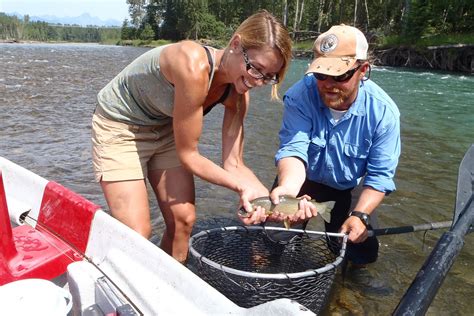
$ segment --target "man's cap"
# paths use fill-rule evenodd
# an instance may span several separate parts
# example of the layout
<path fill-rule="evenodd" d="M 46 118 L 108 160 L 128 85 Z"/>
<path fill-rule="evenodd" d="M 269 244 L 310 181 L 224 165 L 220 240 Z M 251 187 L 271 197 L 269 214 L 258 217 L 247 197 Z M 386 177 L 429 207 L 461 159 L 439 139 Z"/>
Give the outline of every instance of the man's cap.
<path fill-rule="evenodd" d="M 354 27 L 342 24 L 340 25 L 332 26 L 328 31 L 319 35 L 313 45 L 314 59 L 310 65 L 306 73 L 319 73 L 334 76 L 340 75 L 351 69 L 357 60 L 367 60 L 368 43 L 363 33 L 358 29 Z"/>

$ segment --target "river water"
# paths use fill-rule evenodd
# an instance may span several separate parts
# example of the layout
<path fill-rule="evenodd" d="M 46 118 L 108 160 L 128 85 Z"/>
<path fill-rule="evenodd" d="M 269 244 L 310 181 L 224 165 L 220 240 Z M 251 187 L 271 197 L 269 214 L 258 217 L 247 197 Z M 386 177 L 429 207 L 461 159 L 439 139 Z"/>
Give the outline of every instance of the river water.
<path fill-rule="evenodd" d="M 97 92 L 124 67 L 147 49 L 141 48 L 78 44 L 0 44 L 0 155 L 17 163 L 48 179 L 53 180 L 84 196 L 108 210 L 99 185 L 93 181 L 90 138 L 91 120 Z M 397 190 L 385 199 L 378 210 L 380 226 L 401 226 L 448 220 L 452 219 L 455 200 L 458 166 L 465 152 L 474 141 L 474 76 L 456 74 L 378 67 L 372 70 L 371 77 L 395 100 L 401 112 L 402 153 L 396 177 Z M 380 259 L 373 267 L 374 274 L 386 281 L 395 290 L 391 295 L 382 296 L 349 289 L 337 278 L 325 315 L 390 315 L 394 309 L 439 238 L 443 230 L 425 233 L 421 232 L 380 237 L 381 246 Z M 266 185 L 271 186 L 275 173 L 273 156 L 277 147 L 282 107 L 281 103 L 269 101 L 269 88 L 261 88 L 252 92 L 252 103 L 246 124 L 246 162 Z M 465 244 L 428 311 L 429 315 L 471 315 L 474 305 L 472 298 L 474 294 L 474 239 L 472 234 L 465 237 Z M 196 179 L 198 221 L 219 217 L 234 218 L 238 200 L 235 193 Z M 206 118 L 200 148 L 203 154 L 217 163 L 220 158 L 220 129 L 223 111 L 217 107 Z M 281 90 L 282 92 L 302 77 L 309 60 L 294 60 Z M 151 201 L 154 233 L 159 237 L 164 226 L 157 204 Z"/>

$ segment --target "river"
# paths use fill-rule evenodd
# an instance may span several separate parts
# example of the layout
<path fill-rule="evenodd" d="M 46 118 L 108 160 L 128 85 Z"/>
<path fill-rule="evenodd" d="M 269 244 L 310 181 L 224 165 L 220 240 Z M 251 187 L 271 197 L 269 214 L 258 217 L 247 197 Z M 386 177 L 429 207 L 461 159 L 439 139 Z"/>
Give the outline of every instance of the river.
<path fill-rule="evenodd" d="M 93 181 L 90 138 L 91 122 L 97 92 L 124 67 L 147 49 L 89 44 L 0 44 L 0 114 L 1 120 L 0 155 L 17 163 L 50 180 L 54 180 L 107 209 L 99 184 Z M 450 73 L 417 71 L 399 68 L 377 67 L 372 69 L 371 78 L 387 91 L 397 104 L 401 112 L 402 152 L 396 176 L 397 190 L 385 199 L 378 210 L 380 226 L 401 226 L 448 220 L 452 220 L 455 198 L 458 167 L 465 152 L 474 141 L 474 77 Z M 390 315 L 394 309 L 439 238 L 443 230 L 425 233 L 421 232 L 380 237 L 380 259 L 373 266 L 374 273 L 390 284 L 394 291 L 390 296 L 379 296 L 351 290 L 336 282 L 325 315 Z M 252 92 L 252 104 L 246 123 L 246 162 L 266 185 L 270 186 L 275 175 L 273 156 L 277 147 L 282 107 L 279 102 L 269 102 L 269 88 L 261 88 Z M 472 298 L 474 294 L 474 239 L 472 234 L 465 237 L 465 245 L 428 311 L 428 315 L 471 315 L 474 305 Z M 198 221 L 220 216 L 234 218 L 238 200 L 235 193 L 196 179 Z M 223 111 L 217 107 L 205 119 L 205 125 L 200 145 L 201 152 L 215 162 L 220 162 L 220 129 Z M 292 84 L 301 78 L 310 60 L 293 60 L 287 78 L 281 88 L 282 93 Z M 160 236 L 163 229 L 163 221 L 156 202 L 152 201 L 152 219 L 155 236 Z"/>

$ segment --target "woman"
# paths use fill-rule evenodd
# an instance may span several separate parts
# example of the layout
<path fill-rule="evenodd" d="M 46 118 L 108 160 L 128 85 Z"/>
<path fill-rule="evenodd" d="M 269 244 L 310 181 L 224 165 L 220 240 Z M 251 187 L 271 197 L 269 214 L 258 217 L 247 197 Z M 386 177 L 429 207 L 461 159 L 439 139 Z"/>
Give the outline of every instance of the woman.
<path fill-rule="evenodd" d="M 195 219 L 195 208 L 194 175 L 212 183 L 229 188 L 239 194 L 241 204 L 250 211 L 250 200 L 270 193 L 243 161 L 243 121 L 249 107 L 249 89 L 267 84 L 272 84 L 272 97 L 277 97 L 277 83 L 283 79 L 291 58 L 291 40 L 285 27 L 265 10 L 248 17 L 238 28 L 225 49 L 220 50 L 203 46 L 191 41 L 184 41 L 152 49 L 135 60 L 98 93 L 98 105 L 93 118 L 93 160 L 96 179 L 100 183 L 112 215 L 147 238 L 151 235 L 150 213 L 145 178 L 149 180 L 158 201 L 166 226 L 161 243 L 161 248 L 182 263 L 187 259 L 188 241 Z M 197 147 L 203 126 L 203 117 L 216 103 L 222 103 L 225 108 L 222 131 L 222 168 L 201 155 Z M 259 218 L 251 218 L 248 222 L 257 223 Z"/>

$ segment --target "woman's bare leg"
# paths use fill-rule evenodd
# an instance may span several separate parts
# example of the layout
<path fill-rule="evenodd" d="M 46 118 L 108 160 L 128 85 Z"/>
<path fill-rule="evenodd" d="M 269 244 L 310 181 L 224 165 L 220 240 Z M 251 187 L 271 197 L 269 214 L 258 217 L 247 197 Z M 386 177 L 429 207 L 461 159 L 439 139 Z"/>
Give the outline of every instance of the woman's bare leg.
<path fill-rule="evenodd" d="M 101 181 L 101 185 L 107 202 L 111 212 L 112 216 L 147 238 L 149 238 L 151 234 L 151 227 L 149 206 L 148 197 L 145 180 L 130 180 L 128 181 L 116 181 L 118 182 Z"/>
<path fill-rule="evenodd" d="M 182 166 L 170 169 L 149 171 L 149 179 L 157 198 L 166 226 L 161 242 L 161 248 L 177 260 L 182 263 L 186 262 L 188 251 L 188 241 L 196 218 L 195 209 L 195 196 L 193 175 L 187 171 Z"/>

